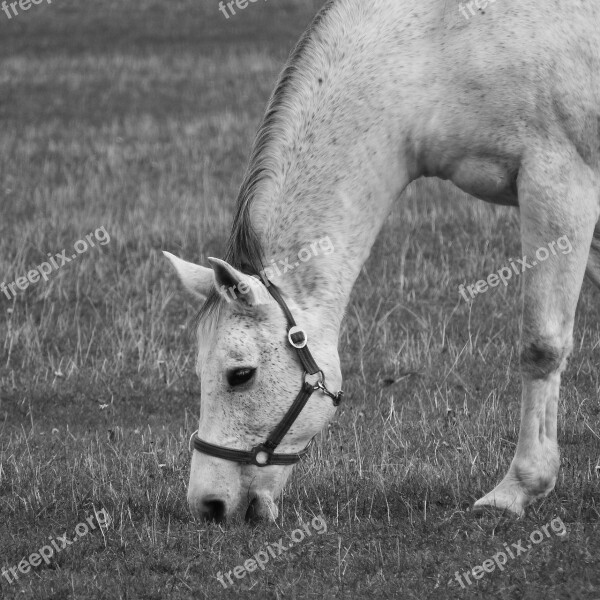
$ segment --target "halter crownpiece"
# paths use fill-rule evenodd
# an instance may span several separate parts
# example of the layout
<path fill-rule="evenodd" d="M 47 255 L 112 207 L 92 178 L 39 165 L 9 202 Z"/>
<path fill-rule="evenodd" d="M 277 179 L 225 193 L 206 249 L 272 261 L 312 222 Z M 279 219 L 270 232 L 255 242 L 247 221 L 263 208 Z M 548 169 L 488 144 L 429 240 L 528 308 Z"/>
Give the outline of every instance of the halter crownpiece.
<path fill-rule="evenodd" d="M 336 393 L 330 392 L 326 386 L 325 375 L 315 361 L 307 346 L 308 339 L 306 334 L 296 323 L 278 288 L 267 279 L 267 288 L 274 299 L 282 309 L 288 323 L 288 340 L 291 346 L 295 349 L 304 370 L 304 382 L 292 405 L 279 423 L 262 444 L 258 444 L 248 451 L 231 449 L 206 442 L 198 438 L 197 431 L 192 434 L 190 441 L 196 451 L 212 456 L 241 464 L 261 467 L 273 465 L 291 465 L 296 463 L 307 454 L 311 441 L 305 449 L 297 453 L 284 454 L 274 452 L 301 412 L 314 391 L 319 390 L 332 399 L 333 405 L 337 407 L 343 399 L 343 394 L 341 390 Z M 306 376 L 320 374 L 317 382 L 313 384 L 306 381 Z"/>

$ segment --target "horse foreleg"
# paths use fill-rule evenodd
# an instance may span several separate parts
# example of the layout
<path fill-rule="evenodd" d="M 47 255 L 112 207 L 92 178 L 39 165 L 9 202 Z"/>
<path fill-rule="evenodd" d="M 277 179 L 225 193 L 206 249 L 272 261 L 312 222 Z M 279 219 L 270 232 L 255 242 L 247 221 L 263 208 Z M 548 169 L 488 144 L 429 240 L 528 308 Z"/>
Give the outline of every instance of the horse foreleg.
<path fill-rule="evenodd" d="M 492 506 L 522 515 L 526 506 L 538 498 L 548 495 L 554 487 L 559 469 L 559 451 L 557 441 L 557 411 L 561 374 L 571 350 L 575 312 L 588 260 L 595 227 L 600 215 L 600 206 L 598 178 L 570 147 L 537 150 L 524 162 L 518 181 L 523 253 L 529 258 L 530 267 L 523 274 L 523 317 L 521 347 L 522 395 L 521 422 L 516 452 L 507 474 L 496 488 L 475 503 L 475 510 Z M 562 238 L 561 250 L 551 253 L 543 261 L 546 251 L 535 254 L 540 248 L 556 250 L 556 241 Z"/>

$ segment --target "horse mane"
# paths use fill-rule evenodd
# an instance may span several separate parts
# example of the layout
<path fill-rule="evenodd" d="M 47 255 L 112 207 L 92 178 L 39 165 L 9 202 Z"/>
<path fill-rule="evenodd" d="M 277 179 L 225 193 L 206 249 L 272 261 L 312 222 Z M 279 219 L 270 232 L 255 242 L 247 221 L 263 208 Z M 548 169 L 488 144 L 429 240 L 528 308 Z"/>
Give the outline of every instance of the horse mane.
<path fill-rule="evenodd" d="M 329 0 L 318 13 L 293 50 L 270 98 L 265 115 L 256 135 L 248 166 L 237 199 L 237 207 L 224 258 L 233 267 L 245 273 L 257 274 L 264 269 L 264 251 L 260 240 L 252 224 L 250 213 L 251 206 L 263 183 L 274 179 L 277 173 L 276 166 L 281 155 L 276 151 L 276 142 L 282 139 L 290 128 L 289 123 L 290 94 L 294 92 L 294 83 L 305 75 L 301 68 L 306 66 L 302 60 L 314 39 L 314 33 L 337 0 Z M 197 316 L 199 323 L 218 313 L 224 299 L 213 286 Z"/>

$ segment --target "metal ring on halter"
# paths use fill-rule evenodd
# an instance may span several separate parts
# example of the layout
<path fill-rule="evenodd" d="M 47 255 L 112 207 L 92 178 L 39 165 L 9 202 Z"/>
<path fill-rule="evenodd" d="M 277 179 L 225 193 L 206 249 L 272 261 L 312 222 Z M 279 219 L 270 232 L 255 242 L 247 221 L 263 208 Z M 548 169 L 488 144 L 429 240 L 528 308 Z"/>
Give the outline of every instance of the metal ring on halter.
<path fill-rule="evenodd" d="M 321 370 L 318 371 L 319 377 L 314 384 L 308 384 L 313 386 L 313 390 L 315 391 L 319 389 L 326 395 L 332 399 L 334 406 L 338 406 L 343 398 L 343 393 L 341 390 L 337 393 L 334 393 L 329 390 L 326 385 L 325 375 L 323 371 Z M 304 379 L 305 383 L 308 383 L 306 378 L 308 374 L 305 370 L 304 375 Z"/>
<path fill-rule="evenodd" d="M 319 369 L 319 379 L 313 384 L 308 384 L 313 386 L 313 390 L 321 390 L 325 395 L 330 397 L 333 401 L 333 406 L 338 406 L 344 397 L 344 393 L 341 389 L 337 394 L 330 392 L 325 381 L 325 373 Z M 306 383 L 306 377 L 308 374 L 305 370 L 304 375 L 304 380 Z"/>
<path fill-rule="evenodd" d="M 304 370 L 304 382 L 312 386 L 314 391 L 319 390 L 317 389 L 322 389 L 325 384 L 325 376 L 322 370 L 317 371 L 317 373 L 311 374 Z M 307 377 L 310 375 L 318 374 L 318 380 L 313 384 L 307 381 Z"/>

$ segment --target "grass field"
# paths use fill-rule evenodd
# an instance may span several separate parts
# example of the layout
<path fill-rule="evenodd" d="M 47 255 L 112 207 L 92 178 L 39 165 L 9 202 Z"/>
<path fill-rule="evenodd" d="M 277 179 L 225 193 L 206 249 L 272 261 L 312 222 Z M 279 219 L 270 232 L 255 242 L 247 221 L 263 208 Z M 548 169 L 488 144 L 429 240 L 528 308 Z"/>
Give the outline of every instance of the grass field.
<path fill-rule="evenodd" d="M 103 226 L 111 243 L 96 246 L 10 300 L 0 293 L 0 567 L 11 567 L 76 526 L 101 508 L 113 519 L 106 530 L 91 532 L 11 584 L 0 576 L 2 599 L 404 598 L 600 599 L 600 294 L 586 282 L 578 311 L 574 354 L 565 373 L 559 412 L 561 470 L 556 490 L 519 521 L 500 516 L 472 517 L 470 505 L 498 482 L 510 464 L 517 437 L 520 385 L 518 349 L 520 283 L 517 278 L 476 298 L 471 307 L 457 295 L 460 283 L 473 283 L 519 256 L 518 212 L 482 204 L 439 182 L 419 182 L 408 190 L 388 220 L 354 290 L 340 342 L 347 401 L 305 462 L 297 467 L 281 499 L 277 524 L 221 526 L 194 521 L 187 510 L 188 440 L 199 414 L 200 385 L 194 373 L 194 303 L 185 295 L 159 250 L 165 249 L 200 263 L 223 251 L 250 145 L 280 67 L 319 4 L 318 0 L 273 0 L 254 4 L 226 21 L 214 0 L 97 0 L 91 3 L 59 0 L 32 7 L 9 21 L 0 11 L 0 282 L 12 282 L 42 262 Z M 215 578 L 281 538 L 288 541 L 292 530 L 321 514 L 328 532 L 312 536 L 226 590 Z M 566 524 L 566 536 L 553 535 L 463 590 L 454 578 L 557 518 Z"/>

